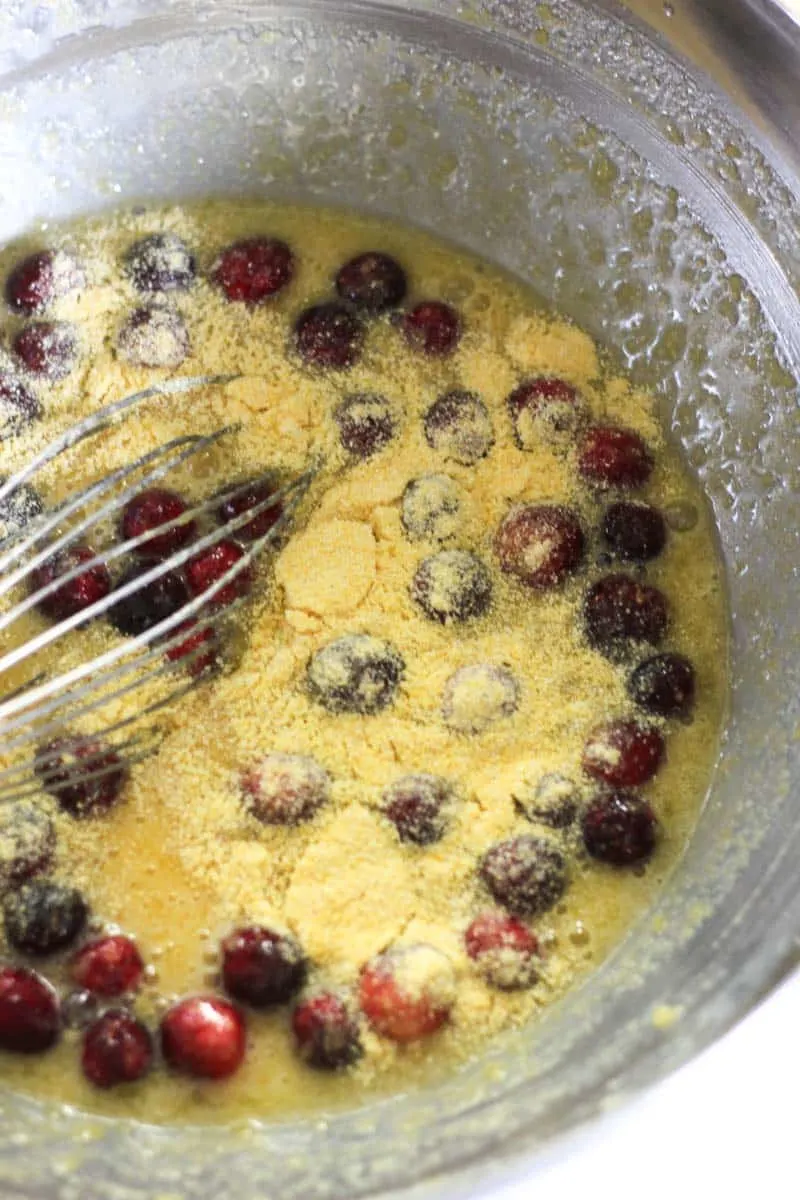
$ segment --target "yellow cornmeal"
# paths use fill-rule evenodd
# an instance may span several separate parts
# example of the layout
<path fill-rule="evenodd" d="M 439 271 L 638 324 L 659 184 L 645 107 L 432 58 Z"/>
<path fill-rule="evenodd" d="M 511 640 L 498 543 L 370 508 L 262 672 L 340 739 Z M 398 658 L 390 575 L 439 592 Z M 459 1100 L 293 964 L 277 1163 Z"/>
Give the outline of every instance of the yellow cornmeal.
<path fill-rule="evenodd" d="M 402 1050 L 363 1028 L 364 1057 L 354 1069 L 333 1078 L 303 1067 L 292 1050 L 286 1011 L 248 1015 L 250 1044 L 245 1067 L 223 1085 L 182 1079 L 158 1067 L 143 1083 L 100 1094 L 80 1077 L 75 1034 L 42 1060 L 2 1058 L 2 1076 L 13 1086 L 96 1110 L 155 1121 L 284 1117 L 358 1103 L 454 1067 L 498 1033 L 527 1020 L 604 957 L 654 895 L 685 845 L 710 779 L 725 695 L 725 603 L 711 525 L 702 497 L 663 438 L 651 397 L 612 374 L 589 337 L 544 313 L 514 280 L 421 235 L 354 215 L 226 202 L 105 218 L 58 236 L 86 264 L 90 286 L 56 304 L 55 316 L 76 322 L 82 342 L 81 364 L 63 383 L 39 388 L 46 419 L 0 451 L 4 473 L 77 417 L 158 379 L 211 372 L 241 373 L 235 383 L 150 402 L 42 482 L 50 501 L 171 437 L 242 423 L 218 447 L 168 481 L 194 499 L 272 465 L 294 474 L 313 465 L 319 472 L 285 549 L 262 569 L 257 599 L 247 610 L 239 667 L 194 692 L 161 718 L 169 730 L 159 754 L 136 766 L 122 802 L 104 818 L 79 822 L 59 815 L 57 875 L 82 887 L 96 915 L 135 935 L 152 970 L 139 999 L 140 1014 L 154 1021 L 169 998 L 215 987 L 219 937 L 237 923 L 261 922 L 292 931 L 312 959 L 312 982 L 352 988 L 365 961 L 392 944 L 423 943 L 451 957 L 458 988 L 450 1024 L 436 1037 Z M 655 452 L 657 467 L 641 496 L 659 506 L 694 504 L 700 516 L 692 530 L 674 533 L 646 576 L 668 594 L 672 619 L 666 645 L 690 656 L 697 670 L 698 704 L 691 724 L 669 723 L 667 761 L 645 792 L 662 822 L 659 849 L 645 872 L 590 865 L 577 840 L 528 822 L 514 804 L 550 771 L 581 780 L 580 757 L 586 734 L 602 718 L 631 712 L 622 672 L 584 644 L 577 615 L 598 548 L 590 542 L 586 567 L 564 589 L 544 595 L 526 590 L 498 571 L 492 535 L 513 503 L 556 500 L 576 506 L 586 530 L 596 527 L 603 507 L 578 485 L 567 442 L 524 431 L 530 451 L 516 446 L 504 399 L 521 378 L 554 373 L 578 387 L 596 419 L 638 429 Z M 438 361 L 410 351 L 389 319 L 370 322 L 362 359 L 350 370 L 314 373 L 286 354 L 291 322 L 305 305 L 329 297 L 336 267 L 355 253 L 376 248 L 395 254 L 409 271 L 411 300 L 434 297 L 453 303 L 463 315 L 465 335 L 455 355 Z M 569 859 L 570 885 L 560 905 L 532 924 L 545 953 L 539 982 L 528 991 L 499 992 L 486 985 L 463 950 L 463 931 L 477 913 L 495 907 L 475 876 L 477 859 L 498 839 L 531 832 L 561 845 Z M 169 295 L 187 323 L 192 355 L 171 371 L 133 367 L 116 356 L 115 339 L 129 309 L 141 302 L 118 266 L 125 249 L 137 236 L 172 229 L 198 254 L 198 281 L 189 292 Z M 433 473 L 453 480 L 460 500 L 445 546 L 476 553 L 491 570 L 494 599 L 488 616 L 446 628 L 427 619 L 408 595 L 414 571 L 440 545 L 408 538 L 401 523 L 401 501 L 408 482 Z M 395 703 L 374 717 L 329 713 L 311 698 L 304 683 L 310 656 L 329 641 L 354 631 L 390 641 L 407 665 Z M 331 777 L 331 797 L 311 821 L 293 828 L 261 826 L 241 805 L 240 774 L 268 752 L 312 756 Z M 206 277 L 218 250 L 240 236 L 282 236 L 298 255 L 295 280 L 276 298 L 256 308 L 228 303 Z M 455 786 L 445 837 L 424 849 L 403 844 L 379 810 L 383 789 L 410 771 L 442 775 Z M 460 466 L 426 443 L 421 417 L 436 397 L 454 387 L 476 390 L 492 414 L 495 446 L 476 466 Z M 398 419 L 395 439 L 371 460 L 356 462 L 341 449 L 332 413 L 345 396 L 359 391 L 385 395 Z M 484 664 L 506 667 L 519 688 L 515 713 L 486 722 L 499 702 L 466 681 L 458 713 L 483 731 L 467 735 L 447 726 L 442 713 L 444 689 L 456 669 Z M 114 640 L 100 624 L 76 636 L 61 664 L 78 660 Z M 106 714 L 109 719 L 133 710 L 129 699 Z M 3 275 L 21 251 L 0 257 Z"/>

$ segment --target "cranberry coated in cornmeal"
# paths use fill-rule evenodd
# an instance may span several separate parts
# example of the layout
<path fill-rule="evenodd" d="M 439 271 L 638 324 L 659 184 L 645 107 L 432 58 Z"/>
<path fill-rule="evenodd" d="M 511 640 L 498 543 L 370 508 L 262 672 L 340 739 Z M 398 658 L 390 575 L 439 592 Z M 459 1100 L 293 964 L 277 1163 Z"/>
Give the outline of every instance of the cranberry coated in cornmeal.
<path fill-rule="evenodd" d="M 392 643 L 364 634 L 347 634 L 329 643 L 314 654 L 308 665 L 307 678 L 310 693 L 314 699 L 330 712 L 374 715 L 392 704 L 405 671 L 405 662 Z"/>
<path fill-rule="evenodd" d="M 603 517 L 602 532 L 604 541 L 618 558 L 634 562 L 646 562 L 658 556 L 664 548 L 666 541 L 666 523 L 658 510 L 645 504 L 626 501 L 620 501 L 610 506 Z"/>
<path fill-rule="evenodd" d="M 350 1012 L 344 998 L 332 992 L 320 992 L 304 998 L 295 1009 L 292 1015 L 292 1029 L 299 1056 L 310 1066 L 322 1070 L 340 1070 L 355 1063 L 363 1053 L 357 1021 Z"/>
<path fill-rule="evenodd" d="M 310 756 L 273 753 L 265 756 L 242 775 L 241 785 L 245 807 L 261 823 L 271 825 L 296 825 L 310 818 L 330 797 L 330 780 L 326 771 Z"/>
<path fill-rule="evenodd" d="M 185 290 L 192 286 L 196 273 L 195 258 L 181 238 L 171 233 L 157 233 L 139 240 L 130 247 L 125 257 L 125 269 L 135 288 L 143 293 L 158 293 Z"/>
<path fill-rule="evenodd" d="M 3 901 L 3 908 L 6 937 L 12 946 L 23 953 L 38 957 L 52 954 L 74 943 L 86 924 L 89 911 L 87 903 L 81 893 L 75 888 L 49 880 L 34 880 L 23 885 L 18 891 L 8 894 Z"/>
<path fill-rule="evenodd" d="M 73 328 L 66 323 L 36 322 L 25 326 L 17 333 L 12 342 L 12 350 L 26 371 L 33 375 L 55 382 L 66 378 L 74 366 L 77 356 L 77 340 Z"/>
<path fill-rule="evenodd" d="M 230 1076 L 242 1065 L 246 1049 L 246 1032 L 244 1018 L 235 1006 L 218 997 L 193 997 L 177 1002 L 165 1015 L 161 1023 L 161 1043 L 163 1055 L 168 1065 L 181 1072 L 197 1078 L 220 1079 Z"/>
<path fill-rule="evenodd" d="M 120 533 L 123 540 L 132 540 L 180 518 L 187 510 L 187 503 L 176 492 L 161 488 L 152 488 L 131 498 L 124 508 L 120 524 Z M 194 521 L 188 521 L 160 534 L 156 532 L 135 548 L 135 553 L 143 559 L 162 559 L 188 544 L 195 535 L 196 526 Z"/>
<path fill-rule="evenodd" d="M 360 981 L 360 1001 L 362 1010 L 377 1033 L 402 1045 L 430 1036 L 448 1021 L 454 997 L 455 983 L 452 968 L 446 956 L 429 946 L 413 945 L 389 951 L 374 959 L 364 967 Z"/>
<path fill-rule="evenodd" d="M 476 555 L 464 550 L 445 550 L 424 559 L 419 565 L 412 580 L 410 592 L 412 598 L 430 619 L 442 623 L 461 622 L 484 615 L 490 607 L 492 596 L 492 584 L 488 569 Z"/>
<path fill-rule="evenodd" d="M 338 426 L 340 441 L 344 449 L 357 458 L 365 459 L 382 450 L 391 442 L 395 432 L 395 420 L 391 407 L 386 399 L 379 395 L 358 394 L 347 397 L 334 411 L 334 418 Z"/>
<path fill-rule="evenodd" d="M 694 705 L 696 684 L 694 667 L 688 659 L 672 652 L 651 657 L 640 664 L 629 676 L 627 690 L 632 699 L 641 707 L 652 714 L 664 717 L 689 717 Z"/>
<path fill-rule="evenodd" d="M 582 824 L 583 841 L 588 854 L 597 860 L 616 867 L 635 866 L 646 862 L 653 854 L 657 841 L 657 821 L 650 806 L 636 794 L 620 791 L 601 794 L 591 804 L 584 816 Z"/>
<path fill-rule="evenodd" d="M 487 407 L 475 393 L 456 389 L 439 397 L 426 412 L 424 419 L 424 432 L 428 444 L 446 458 L 466 466 L 474 465 L 489 454 L 495 439 L 493 423 Z"/>
<path fill-rule="evenodd" d="M 555 905 L 568 886 L 565 857 L 551 842 L 529 835 L 521 835 L 496 844 L 487 851 L 480 863 L 480 877 L 494 899 L 510 912 L 518 916 L 535 916 L 543 914 Z"/>
<path fill-rule="evenodd" d="M 260 926 L 236 929 L 222 941 L 222 976 L 225 990 L 235 999 L 254 1008 L 268 1008 L 288 1002 L 299 990 L 305 981 L 308 966 L 301 948 L 294 938 Z"/>
<path fill-rule="evenodd" d="M 153 1040 L 147 1027 L 124 1010 L 112 1010 L 105 1013 L 85 1031 L 81 1061 L 83 1074 L 94 1086 L 105 1089 L 127 1083 L 133 1083 L 144 1077 L 150 1070 L 153 1058 Z"/>
<path fill-rule="evenodd" d="M 48 870 L 53 860 L 56 843 L 55 827 L 50 817 L 40 805 L 27 799 L 0 805 L 0 893 L 7 892 L 29 879 Z"/>
<path fill-rule="evenodd" d="M 340 269 L 336 277 L 336 290 L 341 299 L 368 314 L 377 314 L 397 306 L 404 299 L 407 288 L 406 275 L 399 263 L 387 254 L 373 251 L 361 254 L 345 263 Z"/>
<path fill-rule="evenodd" d="M 625 575 L 620 574 L 602 577 L 587 591 L 583 606 L 584 627 L 589 644 L 611 659 L 625 658 L 637 643 L 659 644 L 665 635 L 668 621 L 668 610 L 666 598 L 660 590 Z"/>
<path fill-rule="evenodd" d="M 643 440 L 636 432 L 611 426 L 595 426 L 586 431 L 578 449 L 578 472 L 585 481 L 602 488 L 610 487 L 626 489 L 635 489 L 643 486 L 649 478 L 653 468 L 653 457 Z"/>
<path fill-rule="evenodd" d="M 74 818 L 85 818 L 101 814 L 115 804 L 127 779 L 127 767 L 112 747 L 101 741 L 76 736 L 56 739 L 37 750 L 36 773 L 43 788 L 57 800 L 60 807 Z"/>
<path fill-rule="evenodd" d="M 536 981 L 538 973 L 538 943 L 536 938 L 526 926 L 515 917 L 500 913 L 487 912 L 480 915 L 470 924 L 465 934 L 465 947 L 468 954 L 489 983 L 501 990 L 507 991 L 530 987 Z"/>
<path fill-rule="evenodd" d="M 585 744 L 583 754 L 583 768 L 593 778 L 615 787 L 634 787 L 648 782 L 657 772 L 664 756 L 664 739 L 655 727 L 642 725 L 633 720 L 615 720 L 599 726 L 592 731 Z"/>
<path fill-rule="evenodd" d="M 441 357 L 452 354 L 461 338 L 462 330 L 460 316 L 451 306 L 439 301 L 423 301 L 414 307 L 401 318 L 401 328 L 407 342 L 411 348 L 432 357 Z"/>
<path fill-rule="evenodd" d="M 388 787 L 383 795 L 383 813 L 396 828 L 400 841 L 421 846 L 432 844 L 442 838 L 446 825 L 443 810 L 451 795 L 451 789 L 446 780 L 430 774 L 418 773 L 403 776 Z"/>
<path fill-rule="evenodd" d="M 213 271 L 213 278 L 229 301 L 257 305 L 280 292 L 291 281 L 294 271 L 294 260 L 290 248 L 282 241 L 272 238 L 250 238 L 236 242 L 223 251 Z"/>
<path fill-rule="evenodd" d="M 72 961 L 70 971 L 76 985 L 95 995 L 106 997 L 117 997 L 136 990 L 141 982 L 144 966 L 139 950 L 133 940 L 123 935 L 109 935 L 88 943 L 80 949 Z"/>
<path fill-rule="evenodd" d="M 578 568 L 582 557 L 584 544 L 583 531 L 576 515 L 565 506 L 547 505 L 529 505 L 512 509 L 501 525 L 496 538 L 495 547 L 502 570 L 515 576 L 528 586 L 539 591 L 556 587 Z"/>
<path fill-rule="evenodd" d="M 540 377 L 523 382 L 507 397 L 507 405 L 513 422 L 516 441 L 521 449 L 534 449 L 536 444 L 535 432 L 539 426 L 560 433 L 574 431 L 583 415 L 584 407 L 576 389 L 561 379 L 550 377 Z"/>
<path fill-rule="evenodd" d="M 0 445 L 6 439 L 18 435 L 42 416 L 42 409 L 38 399 L 28 386 L 14 375 L 0 374 Z"/>
<path fill-rule="evenodd" d="M 344 306 L 335 302 L 327 302 L 312 307 L 304 311 L 297 319 L 294 332 L 296 348 L 303 361 L 310 367 L 339 370 L 352 366 L 360 356 L 364 337 L 364 329 L 360 321 Z"/>
<path fill-rule="evenodd" d="M 44 312 L 55 299 L 85 285 L 85 277 L 82 269 L 75 259 L 65 252 L 45 250 L 33 254 L 19 262 L 12 270 L 7 279 L 5 291 L 7 301 L 12 311 L 20 316 L 28 316 Z"/>
<path fill-rule="evenodd" d="M 24 967 L 5 966 L 0 969 L 0 1050 L 19 1054 L 37 1054 L 50 1049 L 58 1040 L 61 1027 L 58 996 L 53 987 L 34 971 Z"/>
<path fill-rule="evenodd" d="M 86 610 L 106 597 L 111 591 L 111 578 L 108 568 L 102 563 L 97 563 L 74 577 L 37 602 L 37 607 L 44 616 L 56 621 L 63 621 Z M 35 569 L 32 575 L 31 590 L 37 592 L 47 587 L 77 568 L 95 558 L 96 553 L 90 546 L 74 545 L 61 551 Z"/>

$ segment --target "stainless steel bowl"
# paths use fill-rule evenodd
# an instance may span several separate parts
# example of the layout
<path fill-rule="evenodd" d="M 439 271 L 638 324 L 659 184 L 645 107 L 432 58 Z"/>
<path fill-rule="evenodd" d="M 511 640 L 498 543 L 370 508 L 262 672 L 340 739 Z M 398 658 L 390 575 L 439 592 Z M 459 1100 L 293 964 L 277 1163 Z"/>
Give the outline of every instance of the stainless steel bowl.
<path fill-rule="evenodd" d="M 509 1153 L 531 1154 L 547 1139 L 675 1068 L 740 1016 L 782 963 L 800 922 L 799 831 L 794 799 L 800 777 L 800 630 L 798 626 L 800 283 L 798 32 L 783 11 L 755 0 L 690 2 L 679 18 L 656 9 L 661 35 L 609 5 L 571 0 L 415 0 L 406 4 L 350 0 L 200 0 L 193 4 L 105 0 L 50 6 L 7 0 L 0 15 L 0 236 L 123 200 L 251 191 L 374 209 L 437 231 L 518 273 L 608 345 L 630 371 L 660 395 L 665 416 L 714 503 L 728 572 L 734 643 L 732 712 L 715 783 L 696 836 L 660 903 L 604 967 L 539 1023 L 500 1041 L 481 1059 L 440 1085 L 324 1121 L 208 1131 L 113 1124 L 5 1094 L 0 1104 L 0 1190 L 22 1196 L 209 1196 L 355 1197 L 479 1163 L 483 1173 Z M 700 62 L 678 61 L 664 36 Z"/>

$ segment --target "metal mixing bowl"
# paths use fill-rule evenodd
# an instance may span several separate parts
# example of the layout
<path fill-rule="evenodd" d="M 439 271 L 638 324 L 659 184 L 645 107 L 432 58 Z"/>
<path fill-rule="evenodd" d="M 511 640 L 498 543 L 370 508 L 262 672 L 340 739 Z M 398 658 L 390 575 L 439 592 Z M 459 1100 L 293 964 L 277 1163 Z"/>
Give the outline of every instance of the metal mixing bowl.
<path fill-rule="evenodd" d="M 158 1129 L 107 1123 L 5 1094 L 0 1107 L 0 1187 L 6 1195 L 96 1198 L 113 1193 L 129 1196 L 351 1197 L 522 1152 L 676 1067 L 743 1013 L 780 964 L 800 923 L 799 836 L 793 793 L 800 778 L 798 610 L 800 286 L 799 124 L 785 117 L 798 102 L 796 32 L 786 14 L 763 3 L 716 0 L 671 18 L 676 37 L 712 75 L 680 63 L 631 16 L 576 0 L 418 0 L 404 4 L 349 0 L 199 0 L 194 4 L 94 0 L 46 6 L 5 0 L 0 18 L 0 240 L 29 227 L 126 200 L 254 191 L 376 210 L 430 228 L 511 269 L 604 342 L 636 378 L 658 391 L 667 419 L 715 506 L 728 573 L 734 642 L 732 714 L 715 783 L 696 836 L 659 904 L 604 967 L 535 1026 L 501 1039 L 485 1056 L 442 1084 L 325 1121 L 217 1131 Z M 769 77 L 757 69 L 756 53 L 772 65 Z M 715 93 L 714 75 L 733 100 Z"/>

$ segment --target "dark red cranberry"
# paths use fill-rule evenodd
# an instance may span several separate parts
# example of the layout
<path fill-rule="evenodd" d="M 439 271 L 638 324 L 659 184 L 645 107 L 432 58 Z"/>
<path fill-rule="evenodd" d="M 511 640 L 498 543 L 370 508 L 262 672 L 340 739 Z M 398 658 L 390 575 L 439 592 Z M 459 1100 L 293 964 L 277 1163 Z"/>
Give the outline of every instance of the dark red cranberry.
<path fill-rule="evenodd" d="M 584 746 L 582 763 L 586 773 L 596 779 L 616 787 L 634 787 L 651 780 L 658 770 L 664 755 L 664 741 L 658 730 L 652 727 L 644 726 L 633 720 L 616 720 L 596 727 L 589 736 Z"/>
<path fill-rule="evenodd" d="M 63 584 L 49 595 L 39 600 L 37 606 L 42 614 L 53 620 L 62 621 L 84 611 L 107 596 L 111 591 L 111 578 L 107 567 L 103 563 L 98 563 Z M 82 545 L 74 545 L 60 552 L 34 570 L 31 583 L 32 591 L 36 592 L 48 586 L 71 571 L 94 558 L 96 553 L 92 548 Z"/>
<path fill-rule="evenodd" d="M 364 329 L 360 321 L 344 306 L 336 302 L 326 302 L 307 309 L 297 318 L 294 333 L 296 347 L 302 359 L 309 366 L 331 369 L 342 369 L 352 366 L 360 355 L 364 337 Z"/>
<path fill-rule="evenodd" d="M 404 298 L 407 290 L 407 278 L 400 264 L 389 255 L 379 252 L 366 252 L 350 260 L 341 267 L 336 277 L 336 290 L 341 299 L 368 313 L 380 313 L 397 306 Z"/>
<path fill-rule="evenodd" d="M 3 903 L 6 936 L 12 946 L 23 953 L 38 956 L 46 956 L 71 945 L 83 931 L 88 915 L 88 906 L 83 896 L 77 889 L 48 880 L 33 880 L 6 896 Z"/>
<path fill-rule="evenodd" d="M 222 941 L 222 976 L 225 989 L 234 999 L 256 1008 L 266 1008 L 286 1003 L 302 988 L 307 972 L 307 962 L 300 946 L 294 938 L 260 926 L 236 929 Z"/>
<path fill-rule="evenodd" d="M 84 1036 L 81 1063 L 84 1075 L 94 1086 L 104 1089 L 127 1083 L 133 1083 L 144 1077 L 150 1070 L 153 1058 L 153 1039 L 147 1027 L 127 1012 L 112 1010 L 105 1013 L 88 1028 Z"/>
<path fill-rule="evenodd" d="M 243 1063 L 246 1047 L 246 1031 L 244 1017 L 235 1006 L 218 997 L 192 997 L 179 1002 L 166 1013 L 161 1024 L 161 1044 L 165 1061 L 175 1069 L 195 1077 L 219 1079 L 232 1075 Z"/>
<path fill-rule="evenodd" d="M 43 312 L 55 299 L 85 285 L 85 276 L 79 264 L 68 253 L 45 250 L 32 254 L 17 264 L 12 270 L 6 282 L 6 299 L 12 311 L 20 315 L 28 316 Z"/>
<path fill-rule="evenodd" d="M 587 591 L 583 607 L 583 618 L 587 639 L 592 646 L 610 658 L 622 658 L 630 651 L 631 643 L 644 642 L 658 646 L 666 631 L 668 618 L 667 601 L 662 592 L 651 586 L 640 583 L 628 576 L 620 574 L 602 577 Z"/>
<path fill-rule="evenodd" d="M 422 846 L 431 844 L 439 840 L 445 831 L 446 823 L 444 809 L 451 795 L 451 788 L 447 781 L 437 776 L 423 773 L 406 775 L 393 783 L 383 794 L 383 812 L 396 828 L 400 840 Z"/>
<path fill-rule="evenodd" d="M 48 869 L 52 863 L 56 842 L 55 828 L 49 815 L 35 803 L 26 800 L 0 805 L 0 891 L 5 892 Z"/>
<path fill-rule="evenodd" d="M 117 341 L 117 347 L 121 357 L 134 365 L 156 368 L 173 368 L 179 366 L 191 352 L 189 335 L 183 318 L 179 312 L 171 308 L 158 306 L 154 307 L 144 307 L 134 310 L 120 330 Z"/>
<path fill-rule="evenodd" d="M 125 268 L 135 288 L 141 292 L 156 293 L 178 290 L 187 290 L 194 281 L 196 273 L 195 258 L 181 238 L 171 233 L 157 233 L 139 240 L 130 247 L 125 257 Z"/>
<path fill-rule="evenodd" d="M 241 786 L 247 809 L 264 824 L 294 825 L 310 818 L 330 797 L 330 781 L 328 773 L 310 756 L 273 753 L 265 756 L 242 776 Z"/>
<path fill-rule="evenodd" d="M 666 542 L 666 524 L 658 510 L 648 505 L 626 501 L 621 501 L 610 506 L 603 517 L 602 532 L 604 540 L 616 556 L 627 561 L 644 562 L 657 557 L 662 551 Z"/>
<path fill-rule="evenodd" d="M 372 1026 L 379 1034 L 401 1044 L 409 1043 L 433 1034 L 448 1021 L 455 996 L 455 978 L 452 966 L 447 956 L 429 945 L 409 945 L 385 952 L 366 965 L 360 978 L 360 1002 L 362 1010 Z"/>
<path fill-rule="evenodd" d="M 351 1065 L 359 1059 L 363 1052 L 357 1022 L 341 997 L 331 992 L 320 992 L 303 1000 L 295 1009 L 292 1015 L 292 1028 L 297 1048 L 301 1058 L 311 1066 L 323 1070 L 338 1070 Z"/>
<path fill-rule="evenodd" d="M 77 341 L 73 327 L 64 323 L 38 322 L 27 325 L 17 333 L 12 344 L 13 352 L 28 372 L 52 381 L 62 380 L 69 374 L 75 363 L 77 355 Z"/>
<path fill-rule="evenodd" d="M 536 916 L 548 911 L 561 897 L 567 886 L 566 864 L 563 855 L 549 841 L 530 835 L 522 835 L 496 844 L 484 856 L 480 865 L 480 877 L 496 901 L 512 913 L 519 916 Z"/>
<path fill-rule="evenodd" d="M 53 741 L 38 750 L 35 768 L 42 787 L 58 801 L 60 807 L 72 816 L 79 818 L 94 816 L 107 810 L 117 801 L 127 778 L 127 768 L 123 761 L 111 747 L 97 740 L 80 737 L 65 737 Z"/>
<path fill-rule="evenodd" d="M 635 431 L 609 426 L 596 426 L 587 430 L 580 445 L 578 455 L 578 472 L 587 481 L 600 487 L 638 488 L 646 483 L 653 469 L 653 456 L 642 439 Z"/>
<path fill-rule="evenodd" d="M 186 659 L 186 666 L 192 677 L 197 677 L 213 669 L 218 665 L 220 656 L 219 641 L 215 628 L 209 624 L 198 628 L 196 620 L 189 620 L 167 634 L 169 640 L 180 634 L 188 634 L 185 638 L 168 646 L 164 654 L 168 660 L 174 662 Z"/>
<path fill-rule="evenodd" d="M 227 524 L 267 501 L 279 490 L 280 485 L 277 478 L 243 482 L 237 490 L 220 502 L 217 514 L 220 524 Z M 266 535 L 280 519 L 284 510 L 281 498 L 276 498 L 274 504 L 266 505 L 251 521 L 237 527 L 234 534 L 238 540 L 252 542 Z"/>
<path fill-rule="evenodd" d="M 690 660 L 678 654 L 667 653 L 651 657 L 640 664 L 629 677 L 627 687 L 629 694 L 636 703 L 650 713 L 664 717 L 688 717 L 693 708 L 695 695 L 695 672 Z"/>
<path fill-rule="evenodd" d="M 151 488 L 131 498 L 124 508 L 120 523 L 120 535 L 123 540 L 131 540 L 181 517 L 188 510 L 185 501 L 176 493 L 167 489 Z M 188 544 L 195 535 L 197 524 L 193 521 L 188 521 L 165 532 L 148 538 L 135 548 L 135 554 L 146 559 L 162 559 Z"/>
<path fill-rule="evenodd" d="M 488 454 L 494 443 L 495 438 L 493 425 L 489 412 L 482 400 L 474 393 L 457 389 L 440 396 L 427 411 L 424 418 L 424 431 L 428 444 L 448 458 L 463 465 L 473 465 Z"/>
<path fill-rule="evenodd" d="M 538 942 L 530 930 L 515 917 L 500 913 L 488 912 L 477 917 L 465 932 L 465 945 L 468 956 L 475 962 L 489 983 L 502 990 L 514 990 L 531 986 L 536 980 L 538 973 Z"/>
<path fill-rule="evenodd" d="M 584 536 L 579 520 L 571 510 L 563 506 L 547 505 L 528 505 L 514 508 L 505 518 L 496 535 L 495 548 L 502 569 L 507 573 L 512 574 L 528 586 L 540 590 L 557 587 L 578 568 L 583 554 Z"/>
<path fill-rule="evenodd" d="M 583 415 L 583 405 L 576 389 L 561 379 L 550 377 L 539 377 L 524 382 L 512 391 L 506 401 L 512 419 L 517 444 L 524 449 L 533 449 L 537 443 L 536 433 L 537 427 L 546 427 L 557 432 L 574 431 Z"/>
<path fill-rule="evenodd" d="M 579 797 L 577 785 L 569 778 L 556 772 L 550 772 L 541 777 L 530 796 L 514 796 L 515 805 L 519 811 L 531 821 L 544 824 L 556 830 L 568 829 L 575 821 L 578 814 L 578 805 Z"/>
<path fill-rule="evenodd" d="M 461 494 L 457 484 L 445 474 L 429 474 L 409 482 L 404 490 L 401 507 L 401 519 L 406 536 L 413 541 L 429 540 L 443 542 L 454 536 L 460 526 Z"/>
<path fill-rule="evenodd" d="M 0 542 L 21 532 L 45 510 L 39 493 L 29 484 L 22 483 L 0 501 Z M 0 475 L 0 488 L 7 482 L 7 477 Z"/>
<path fill-rule="evenodd" d="M 59 1000 L 55 990 L 37 973 L 26 967 L 0 967 L 0 1048 L 10 1053 L 33 1054 L 45 1051 L 52 1047 L 59 1038 L 60 1030 Z"/>
<path fill-rule="evenodd" d="M 356 394 L 346 398 L 334 412 L 334 418 L 338 426 L 341 444 L 352 456 L 366 459 L 386 447 L 394 436 L 396 424 L 392 408 L 384 397 L 372 394 Z"/>
<path fill-rule="evenodd" d="M 322 647 L 313 657 L 308 666 L 307 677 L 310 694 L 329 711 L 339 713 L 343 712 L 373 715 L 389 706 L 393 701 L 405 671 L 405 661 L 391 643 L 365 634 L 347 634 Z"/>
<path fill-rule="evenodd" d="M 117 601 L 109 610 L 107 614 L 110 623 L 121 633 L 127 636 L 136 637 L 152 629 L 163 621 L 179 612 L 190 599 L 187 586 L 182 576 L 176 572 L 168 571 L 145 585 L 136 587 L 131 593 Z M 129 569 L 119 582 L 116 590 L 120 590 L 152 569 L 152 564 L 142 566 L 136 565 Z"/>
<path fill-rule="evenodd" d="M 42 414 L 41 406 L 36 396 L 21 380 L 10 374 L 0 374 L 0 443 L 5 438 L 16 436 L 36 420 L 40 419 Z"/>
<path fill-rule="evenodd" d="M 78 986 L 94 994 L 106 997 L 116 997 L 136 990 L 141 981 L 144 965 L 138 949 L 134 941 L 122 935 L 111 935 L 94 940 L 82 947 L 73 960 L 71 966 L 72 978 Z"/>
<path fill-rule="evenodd" d="M 282 241 L 272 238 L 256 237 L 239 241 L 223 250 L 213 272 L 213 277 L 229 301 L 257 305 L 281 291 L 292 279 L 294 272 L 294 259 L 290 248 Z"/>
<path fill-rule="evenodd" d="M 584 815 L 582 829 L 584 845 L 590 856 L 602 862 L 621 867 L 644 863 L 652 856 L 657 842 L 658 825 L 654 813 L 648 804 L 636 795 L 623 792 L 603 793 L 595 799 Z"/>
<path fill-rule="evenodd" d="M 492 596 L 492 584 L 489 571 L 481 560 L 470 552 L 462 550 L 445 550 L 430 556 L 421 562 L 412 580 L 410 591 L 412 597 L 430 619 L 443 623 L 460 622 L 483 615 L 490 607 Z"/>
<path fill-rule="evenodd" d="M 403 316 L 401 327 L 407 342 L 412 348 L 430 356 L 441 357 L 453 353 L 462 335 L 462 327 L 459 315 L 453 308 L 442 302 L 433 300 L 421 302 Z"/>
<path fill-rule="evenodd" d="M 205 592 L 224 577 L 242 558 L 245 553 L 244 549 L 231 539 L 224 539 L 208 547 L 186 564 L 185 571 L 190 592 L 195 597 Z M 216 607 L 221 607 L 232 603 L 235 599 L 246 596 L 252 588 L 254 576 L 252 565 L 247 565 L 213 596 L 211 603 Z"/>

